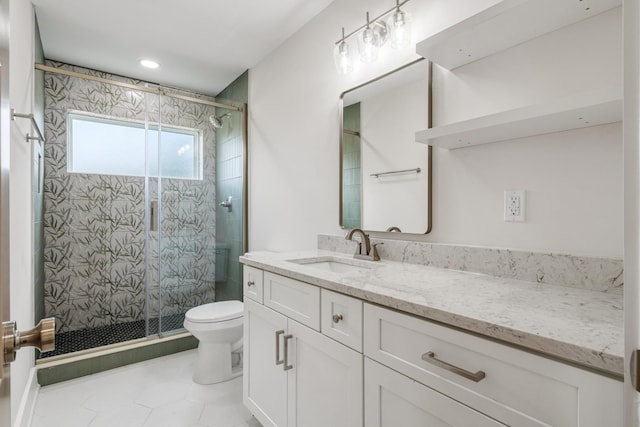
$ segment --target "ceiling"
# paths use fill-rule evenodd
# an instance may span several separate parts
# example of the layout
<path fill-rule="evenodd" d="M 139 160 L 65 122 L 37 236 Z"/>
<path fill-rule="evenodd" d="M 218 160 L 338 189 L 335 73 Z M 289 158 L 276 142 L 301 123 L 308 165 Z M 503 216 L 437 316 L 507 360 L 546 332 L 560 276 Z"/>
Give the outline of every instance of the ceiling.
<path fill-rule="evenodd" d="M 187 89 L 211 95 L 217 94 L 247 69 L 251 68 L 332 2 L 332 0 L 158 0 L 33 0 L 46 58 L 179 88 Z M 142 58 L 150 58 L 161 64 L 160 68 L 153 70 L 143 68 L 137 61 Z"/>

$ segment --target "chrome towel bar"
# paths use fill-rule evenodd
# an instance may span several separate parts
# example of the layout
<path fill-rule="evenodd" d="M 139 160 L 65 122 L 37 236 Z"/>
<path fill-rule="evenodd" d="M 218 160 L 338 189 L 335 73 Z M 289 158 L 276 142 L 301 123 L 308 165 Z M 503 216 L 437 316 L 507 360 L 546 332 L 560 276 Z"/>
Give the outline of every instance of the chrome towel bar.
<path fill-rule="evenodd" d="M 14 120 L 17 118 L 26 118 L 31 120 L 33 126 L 37 132 L 38 136 L 33 136 L 28 133 L 26 135 L 26 141 L 28 142 L 33 140 L 38 141 L 44 143 L 45 141 L 44 137 L 37 123 L 33 114 L 16 113 L 14 109 L 11 109 L 11 119 Z"/>
<path fill-rule="evenodd" d="M 419 173 L 421 172 L 421 168 L 415 168 L 413 169 L 409 169 L 393 171 L 378 173 L 376 173 L 370 174 L 370 176 L 378 178 L 378 177 L 383 176 L 395 174 L 412 173 Z"/>

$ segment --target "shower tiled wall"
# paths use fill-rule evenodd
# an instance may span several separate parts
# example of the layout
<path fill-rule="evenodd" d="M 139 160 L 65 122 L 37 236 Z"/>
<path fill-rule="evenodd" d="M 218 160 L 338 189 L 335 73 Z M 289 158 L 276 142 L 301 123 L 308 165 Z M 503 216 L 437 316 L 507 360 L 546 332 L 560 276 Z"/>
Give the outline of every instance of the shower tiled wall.
<path fill-rule="evenodd" d="M 233 112 L 225 122 L 223 127 L 216 132 L 217 150 L 217 177 L 216 188 L 218 203 L 232 196 L 233 208 L 231 212 L 224 208 L 217 208 L 217 241 L 219 245 L 218 255 L 218 262 L 226 262 L 226 266 L 219 265 L 218 271 L 227 273 L 221 277 L 216 278 L 216 300 L 242 300 L 242 268 L 238 260 L 239 256 L 243 254 L 243 213 L 242 208 L 244 203 L 243 196 L 243 164 L 244 158 L 243 151 L 242 112 Z M 218 101 L 237 105 L 248 102 L 248 70 L 233 82 L 217 96 Z M 218 110 L 218 114 L 224 114 L 224 110 Z"/>
<path fill-rule="evenodd" d="M 208 124 L 208 117 L 216 112 L 214 107 L 168 97 L 164 97 L 54 73 L 45 73 L 45 168 L 44 195 L 45 283 L 44 288 L 45 316 L 56 316 L 59 332 L 145 319 L 147 314 L 152 317 L 182 313 L 193 306 L 215 300 L 215 134 Z M 150 122 L 200 129 L 203 134 L 203 180 L 147 178 L 143 177 L 71 173 L 67 172 L 67 146 L 66 115 L 69 110 L 83 111 L 121 118 L 143 120 L 148 113 Z M 145 224 L 149 224 L 150 203 L 160 199 L 160 232 L 145 231 Z M 140 85 L 141 82 L 50 61 L 49 65 Z"/>

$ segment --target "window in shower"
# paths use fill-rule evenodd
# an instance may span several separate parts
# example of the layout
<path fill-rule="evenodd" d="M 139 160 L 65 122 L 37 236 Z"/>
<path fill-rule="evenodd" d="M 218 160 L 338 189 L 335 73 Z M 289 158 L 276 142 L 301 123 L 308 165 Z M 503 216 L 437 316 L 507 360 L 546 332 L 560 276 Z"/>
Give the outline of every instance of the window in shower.
<path fill-rule="evenodd" d="M 68 115 L 68 172 L 79 173 L 114 175 L 145 176 L 145 169 L 148 176 L 202 180 L 202 134 L 200 130 L 162 125 L 160 129 L 155 123 L 145 128 L 144 122 L 101 116 L 71 111 Z M 147 152 L 147 138 L 149 143 Z"/>

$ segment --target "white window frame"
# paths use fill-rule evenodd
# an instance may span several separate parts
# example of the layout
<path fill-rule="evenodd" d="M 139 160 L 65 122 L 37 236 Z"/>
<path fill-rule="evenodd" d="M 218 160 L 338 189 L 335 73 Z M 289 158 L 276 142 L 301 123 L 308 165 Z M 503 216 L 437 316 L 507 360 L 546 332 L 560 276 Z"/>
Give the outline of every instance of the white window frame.
<path fill-rule="evenodd" d="M 163 174 L 159 177 L 164 178 L 191 180 L 203 180 L 203 133 L 200 129 L 178 126 L 162 124 L 155 122 L 145 122 L 145 121 L 92 113 L 78 110 L 68 110 L 66 119 L 67 123 L 67 172 L 71 174 L 89 174 L 106 175 L 129 176 L 145 176 L 145 174 L 100 173 L 96 172 L 78 171 L 73 171 L 73 128 L 72 121 L 77 119 L 99 123 L 111 124 L 145 129 L 145 134 L 148 138 L 148 130 L 154 130 L 160 133 L 160 145 L 162 132 L 172 132 L 186 134 L 194 136 L 194 175 L 190 177 L 178 176 L 171 176 Z M 153 174 L 148 173 L 148 177 L 158 177 L 159 173 Z M 145 169 L 148 171 L 148 164 Z"/>

